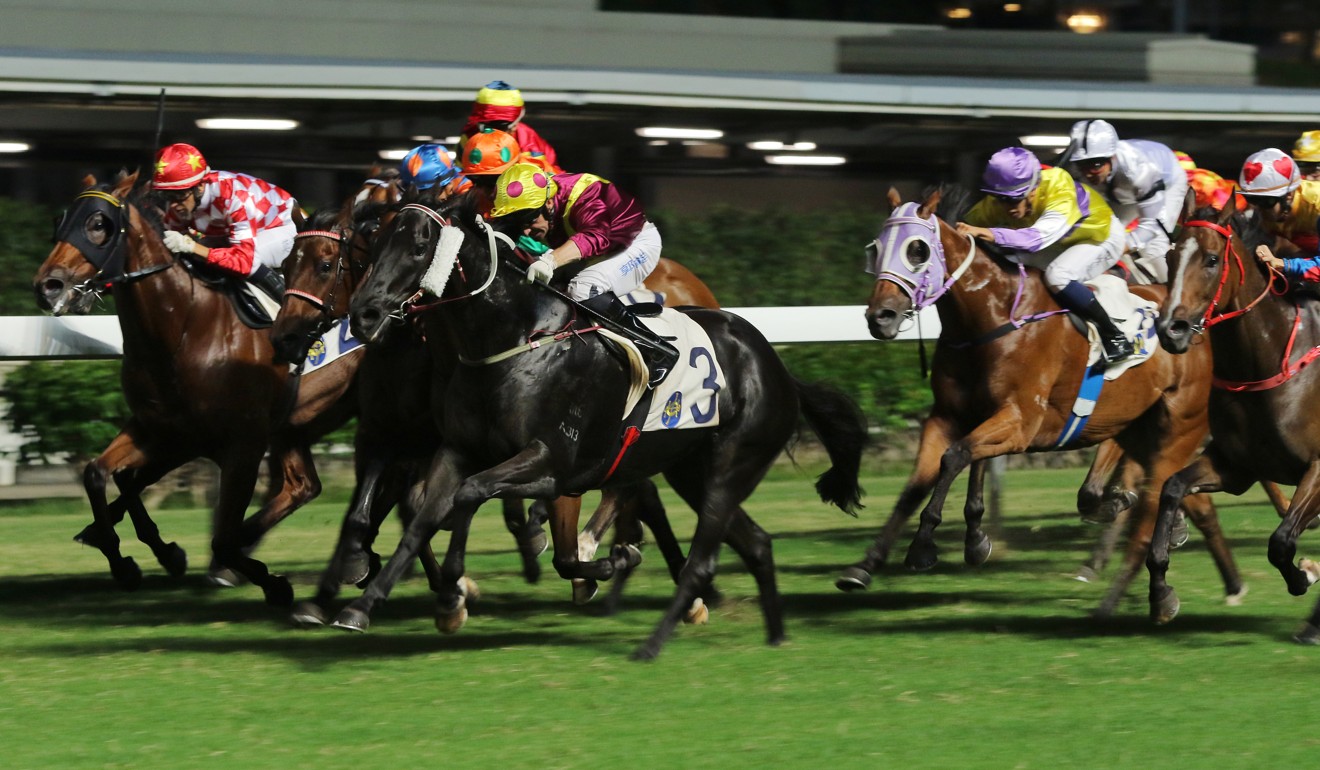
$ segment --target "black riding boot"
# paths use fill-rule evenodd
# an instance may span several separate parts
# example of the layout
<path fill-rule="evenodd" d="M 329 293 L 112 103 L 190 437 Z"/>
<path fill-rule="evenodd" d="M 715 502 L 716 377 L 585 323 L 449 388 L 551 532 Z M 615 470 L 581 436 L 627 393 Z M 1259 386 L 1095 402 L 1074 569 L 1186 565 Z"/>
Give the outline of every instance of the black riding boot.
<path fill-rule="evenodd" d="M 1089 288 L 1079 282 L 1072 281 L 1054 296 L 1064 306 L 1095 325 L 1099 334 L 1106 362 L 1111 364 L 1130 358 L 1136 352 L 1133 344 L 1114 322 Z"/>
<path fill-rule="evenodd" d="M 621 331 L 636 342 L 649 371 L 648 387 L 653 388 L 662 381 L 678 362 L 679 355 L 677 349 L 665 338 L 657 334 L 648 327 L 612 292 L 606 292 L 581 302 L 582 306 L 623 328 L 613 331 Z"/>
<path fill-rule="evenodd" d="M 260 265 L 249 278 L 249 282 L 261 289 L 277 302 L 282 302 L 285 290 L 285 285 L 282 275 L 265 265 Z"/>

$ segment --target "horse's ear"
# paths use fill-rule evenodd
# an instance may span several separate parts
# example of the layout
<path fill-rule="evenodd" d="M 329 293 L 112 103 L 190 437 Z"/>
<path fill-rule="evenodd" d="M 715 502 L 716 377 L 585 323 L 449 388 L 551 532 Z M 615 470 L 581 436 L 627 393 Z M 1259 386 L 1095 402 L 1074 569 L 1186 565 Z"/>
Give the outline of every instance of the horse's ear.
<path fill-rule="evenodd" d="M 896 188 L 891 186 L 888 190 L 887 195 L 888 202 L 891 208 L 892 209 L 896 209 L 901 205 L 902 200 L 898 191 Z"/>
<path fill-rule="evenodd" d="M 1222 226 L 1226 226 L 1237 212 L 1236 199 L 1236 193 L 1234 193 L 1221 209 L 1217 218 L 1217 223 Z"/>
<path fill-rule="evenodd" d="M 136 183 L 139 175 L 138 171 L 134 170 L 131 174 L 125 170 L 121 170 L 117 176 L 112 194 L 120 198 L 126 197 Z"/>
<path fill-rule="evenodd" d="M 383 170 L 381 164 L 373 164 L 368 171 L 368 177 L 373 178 L 379 177 Z"/>
<path fill-rule="evenodd" d="M 1196 208 L 1196 194 L 1194 190 L 1190 188 L 1186 192 L 1183 209 L 1183 221 L 1190 220 Z"/>
<path fill-rule="evenodd" d="M 931 216 L 936 209 L 942 197 L 942 188 L 936 187 L 930 194 L 920 207 L 918 215 L 923 218 L 927 218 Z"/>
<path fill-rule="evenodd" d="M 87 174 L 82 181 L 85 189 L 93 187 L 98 183 L 95 176 L 91 174 Z"/>

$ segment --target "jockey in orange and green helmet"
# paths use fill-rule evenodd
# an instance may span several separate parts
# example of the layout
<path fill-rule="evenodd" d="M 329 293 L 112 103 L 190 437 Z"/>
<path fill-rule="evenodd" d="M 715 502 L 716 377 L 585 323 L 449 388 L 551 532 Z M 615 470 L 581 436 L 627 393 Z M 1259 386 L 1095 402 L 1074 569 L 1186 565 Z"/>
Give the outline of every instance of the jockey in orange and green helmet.
<path fill-rule="evenodd" d="M 511 133 L 522 153 L 536 157 L 551 173 L 562 173 L 554 148 L 529 126 L 521 121 L 526 112 L 521 92 L 503 81 L 494 81 L 481 88 L 462 132 L 465 145 L 468 140 L 483 129 L 491 128 Z"/>

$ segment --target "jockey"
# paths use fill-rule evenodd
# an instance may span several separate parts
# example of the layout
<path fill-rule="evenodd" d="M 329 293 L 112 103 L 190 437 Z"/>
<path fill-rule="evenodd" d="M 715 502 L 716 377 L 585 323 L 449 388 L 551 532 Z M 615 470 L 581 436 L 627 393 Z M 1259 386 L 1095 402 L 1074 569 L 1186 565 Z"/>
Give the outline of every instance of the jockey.
<path fill-rule="evenodd" d="M 1146 140 L 1120 140 L 1113 126 L 1104 120 L 1086 120 L 1075 123 L 1070 131 L 1072 152 L 1068 159 L 1070 170 L 1104 195 L 1122 222 L 1136 221 L 1135 228 L 1126 233 L 1126 245 L 1142 283 L 1164 283 L 1167 279 L 1167 254 L 1184 205 L 1188 184 L 1188 175 L 1173 151 L 1163 144 Z"/>
<path fill-rule="evenodd" d="M 484 214 L 490 210 L 494 200 L 496 180 L 502 172 L 518 160 L 521 151 L 513 135 L 499 129 L 486 129 L 471 136 L 463 146 L 461 156 L 462 173 L 471 181 L 479 200 L 479 211 Z"/>
<path fill-rule="evenodd" d="M 480 90 L 462 132 L 464 139 L 461 147 L 484 128 L 492 128 L 510 133 L 523 153 L 540 158 L 551 173 L 564 173 L 557 163 L 556 151 L 536 131 L 521 121 L 525 114 L 525 106 L 520 91 L 503 81 L 493 81 Z"/>
<path fill-rule="evenodd" d="M 529 266 L 527 280 L 548 283 L 557 268 L 583 259 L 589 263 L 568 282 L 567 294 L 586 308 L 622 327 L 637 341 L 650 370 L 649 387 L 659 384 L 678 361 L 675 347 L 644 325 L 617 296 L 638 289 L 660 260 L 661 245 L 660 233 L 647 218 L 636 200 L 606 180 L 592 174 L 549 175 L 537 164 L 519 162 L 510 166 L 497 178 L 494 205 L 488 216 L 495 228 L 507 234 L 528 236 L 551 247 Z"/>
<path fill-rule="evenodd" d="M 427 143 L 419 146 L 408 152 L 401 161 L 399 169 L 400 181 L 403 186 L 413 185 L 420 190 L 429 190 L 435 188 L 439 197 L 443 199 L 465 191 L 471 187 L 471 183 L 454 165 L 448 149 L 441 144 Z"/>
<path fill-rule="evenodd" d="M 156 156 L 152 186 L 166 202 L 164 243 L 172 252 L 194 255 L 224 272 L 246 278 L 279 301 L 284 295 L 283 279 L 277 271 L 290 252 L 297 229 L 294 219 L 298 204 L 288 192 L 263 180 L 245 174 L 212 170 L 196 147 L 186 144 L 172 144 L 161 149 Z M 190 229 L 200 233 L 202 239 L 199 243 L 188 233 Z"/>
<path fill-rule="evenodd" d="M 1285 239 L 1304 252 L 1315 254 L 1320 246 L 1316 231 L 1316 220 L 1320 213 L 1320 181 L 1301 181 L 1298 165 L 1289 155 L 1276 148 L 1268 148 L 1252 154 L 1245 161 L 1238 180 L 1239 191 L 1244 199 L 1263 213 L 1268 229 L 1277 236 Z"/>
<path fill-rule="evenodd" d="M 1113 363 L 1133 356 L 1135 346 L 1117 326 L 1084 281 L 1091 280 L 1117 263 L 1123 251 L 1125 233 L 1122 224 L 1098 193 L 1069 176 L 1062 168 L 1043 168 L 1033 152 L 1020 147 L 1009 147 L 996 152 L 988 162 L 982 181 L 985 195 L 957 225 L 957 232 L 993 242 L 1016 252 L 1014 257 L 1022 263 L 1042 269 L 1045 284 L 1060 305 L 1094 324 L 1099 332 L 1106 362 Z"/>
<path fill-rule="evenodd" d="M 1307 131 L 1302 134 L 1296 142 L 1291 155 L 1297 163 L 1301 177 L 1303 181 L 1315 181 L 1320 180 L 1320 131 Z"/>

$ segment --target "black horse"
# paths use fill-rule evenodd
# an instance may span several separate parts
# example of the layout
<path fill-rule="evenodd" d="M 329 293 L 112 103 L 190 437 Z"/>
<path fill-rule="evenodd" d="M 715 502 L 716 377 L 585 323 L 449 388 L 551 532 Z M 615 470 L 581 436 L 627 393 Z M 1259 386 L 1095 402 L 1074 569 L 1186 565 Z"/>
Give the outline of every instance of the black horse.
<path fill-rule="evenodd" d="M 613 343 L 587 330 L 600 322 L 559 292 L 524 282 L 525 264 L 509 238 L 489 228 L 466 198 L 437 212 L 422 205 L 405 205 L 378 239 L 376 266 L 353 298 L 351 316 L 355 335 L 369 343 L 381 338 L 391 320 L 417 296 L 425 275 L 443 304 L 429 314 L 427 341 L 458 350 L 461 362 L 432 406 L 446 442 L 429 467 L 422 515 L 407 530 L 396 552 L 365 593 L 337 616 L 336 627 L 365 631 L 373 607 L 384 598 L 420 548 L 443 524 L 453 532 L 442 568 L 444 587 L 438 596 L 437 625 L 442 631 L 456 631 L 467 618 L 461 584 L 467 535 L 472 515 L 486 499 L 516 497 L 541 499 L 629 484 L 661 472 L 699 518 L 671 606 L 647 642 L 634 653 L 636 658 L 653 659 L 686 610 L 713 579 L 720 542 L 729 542 L 757 580 L 770 644 L 783 640 L 782 610 L 776 586 L 770 538 L 740 507 L 796 432 L 800 413 L 821 437 L 834 465 L 815 485 L 822 498 L 851 513 L 859 506 L 858 466 L 866 437 L 865 422 L 855 404 L 837 391 L 799 382 L 791 376 L 763 336 L 745 320 L 720 310 L 683 309 L 709 335 L 713 350 L 694 349 L 686 362 L 714 380 L 713 355 L 726 373 L 727 385 L 694 408 L 720 407 L 718 427 L 646 432 L 621 454 L 622 419 L 632 371 Z M 562 575 L 576 545 L 574 527 L 554 525 L 556 561 Z"/>

